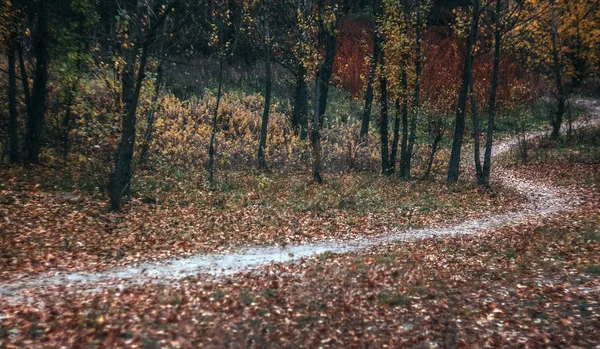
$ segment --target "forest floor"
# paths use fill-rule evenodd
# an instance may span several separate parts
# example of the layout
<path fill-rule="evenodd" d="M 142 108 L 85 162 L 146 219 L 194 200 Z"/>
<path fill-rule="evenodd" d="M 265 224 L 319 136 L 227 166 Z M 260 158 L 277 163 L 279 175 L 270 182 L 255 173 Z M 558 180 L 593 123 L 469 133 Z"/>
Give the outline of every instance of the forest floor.
<path fill-rule="evenodd" d="M 110 279 L 97 279 L 91 284 L 72 284 L 64 276 L 53 279 L 49 272 L 36 277 L 43 270 L 80 270 L 76 267 L 47 260 L 50 266 L 39 270 L 11 269 L 23 273 L 20 277 L 6 276 L 2 288 L 16 293 L 0 299 L 0 346 L 143 347 L 401 347 L 461 347 L 484 346 L 521 347 L 592 347 L 600 345 L 600 145 L 597 129 L 593 132 L 581 133 L 562 143 L 541 143 L 530 150 L 531 164 L 524 165 L 504 163 L 500 176 L 513 186 L 491 195 L 463 185 L 476 203 L 464 202 L 470 215 L 453 212 L 464 223 L 452 226 L 457 220 L 444 220 L 446 208 L 421 214 L 434 217 L 433 221 L 410 224 L 419 227 L 430 225 L 432 229 L 400 229 L 384 231 L 375 227 L 370 239 L 352 239 L 360 251 L 346 253 L 327 242 L 311 242 L 303 246 L 329 246 L 331 252 L 313 250 L 318 254 L 301 258 L 296 263 L 276 263 L 217 279 L 191 270 L 161 283 L 148 270 L 136 269 L 138 283 L 126 283 L 118 276 L 127 268 L 118 268 L 104 273 L 79 273 L 84 276 L 110 275 Z M 23 250 L 35 255 L 44 248 L 78 258 L 71 250 L 41 244 Z M 298 245 L 281 246 L 280 256 L 300 257 L 293 254 Z M 510 209 L 495 210 L 485 203 L 493 199 Z M 94 263 L 86 261 L 81 270 L 95 270 Z M 108 246 L 112 238 L 108 237 L 94 246 Z M 511 204 L 510 192 L 518 196 L 518 205 Z M 103 256 L 98 256 L 95 263 L 103 264 Z M 211 269 L 216 275 L 222 264 Z M 21 262 L 29 260 L 12 256 Z M 508 212 L 518 206 L 518 212 Z"/>
<path fill-rule="evenodd" d="M 464 221 L 519 210 L 525 203 L 525 197 L 511 188 L 499 186 L 492 191 L 482 191 L 466 181 L 450 188 L 440 181 L 407 181 L 366 173 L 328 174 L 326 185 L 314 185 L 307 174 L 273 175 L 238 173 L 229 174 L 227 189 L 212 190 L 200 188 L 188 190 L 185 199 L 178 189 L 157 195 L 159 203 L 147 202 L 144 196 L 135 198 L 126 205 L 122 213 L 109 212 L 106 197 L 79 191 L 66 191 L 58 185 L 60 175 L 47 168 L 7 168 L 0 171 L 0 248 L 0 280 L 13 280 L 37 274 L 70 271 L 96 271 L 177 257 L 187 257 L 202 253 L 232 253 L 248 246 L 290 246 L 331 241 L 355 240 L 363 237 L 417 229 L 456 225 Z"/>

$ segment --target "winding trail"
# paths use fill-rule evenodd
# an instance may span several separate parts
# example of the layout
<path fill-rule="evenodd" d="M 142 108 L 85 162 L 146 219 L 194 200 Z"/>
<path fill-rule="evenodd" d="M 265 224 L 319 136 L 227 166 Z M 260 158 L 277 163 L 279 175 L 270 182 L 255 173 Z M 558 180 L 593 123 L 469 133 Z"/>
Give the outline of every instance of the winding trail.
<path fill-rule="evenodd" d="M 327 252 L 340 253 L 362 250 L 378 245 L 437 236 L 471 234 L 492 228 L 516 222 L 526 218 L 546 216 L 556 212 L 568 210 L 579 204 L 581 200 L 572 194 L 553 187 L 518 178 L 514 172 L 503 169 L 495 172 L 495 180 L 504 186 L 515 190 L 526 198 L 527 202 L 524 208 L 517 212 L 493 215 L 480 219 L 470 220 L 455 226 L 431 229 L 413 229 L 405 231 L 391 230 L 376 236 L 370 236 L 358 239 L 335 242 L 327 242 L 279 247 L 240 248 L 238 252 L 227 254 L 200 254 L 186 258 L 172 259 L 112 269 L 100 272 L 72 272 L 45 274 L 17 281 L 0 283 L 0 296 L 10 297 L 45 286 L 69 286 L 84 291 L 91 291 L 106 287 L 122 287 L 127 285 L 143 283 L 149 281 L 167 283 L 189 276 L 201 274 L 218 277 L 251 270 L 257 267 L 275 262 L 287 262 Z M 577 100 L 578 104 L 588 107 L 591 112 L 591 117 L 585 120 L 580 120 L 572 125 L 573 128 L 582 128 L 600 121 L 600 103 L 589 100 Z M 518 140 L 514 137 L 497 143 L 492 151 L 494 158 L 506 153 L 518 144 Z M 544 135 L 548 131 L 538 131 L 527 134 L 526 139 L 533 139 Z"/>

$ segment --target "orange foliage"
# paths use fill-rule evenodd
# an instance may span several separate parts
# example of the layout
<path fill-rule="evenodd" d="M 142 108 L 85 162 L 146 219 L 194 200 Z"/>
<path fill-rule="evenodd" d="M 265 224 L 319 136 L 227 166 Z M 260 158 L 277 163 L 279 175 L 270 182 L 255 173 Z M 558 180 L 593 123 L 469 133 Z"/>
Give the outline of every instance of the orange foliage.
<path fill-rule="evenodd" d="M 441 112 L 453 112 L 456 107 L 457 93 L 461 82 L 464 60 L 462 40 L 447 28 L 431 27 L 424 32 L 422 42 L 423 47 L 422 96 L 423 100 L 429 107 Z M 372 31 L 367 20 L 348 19 L 341 22 L 337 42 L 337 49 L 333 75 L 334 85 L 347 91 L 357 98 L 364 91 L 370 67 L 366 58 L 372 53 Z M 498 108 L 505 109 L 531 100 L 539 96 L 541 85 L 536 75 L 524 69 L 519 56 L 508 52 L 501 61 L 500 74 L 500 82 L 498 88 Z M 474 63 L 474 79 L 477 101 L 482 112 L 486 110 L 493 64 L 493 45 L 484 35 L 480 35 L 479 51 Z"/>

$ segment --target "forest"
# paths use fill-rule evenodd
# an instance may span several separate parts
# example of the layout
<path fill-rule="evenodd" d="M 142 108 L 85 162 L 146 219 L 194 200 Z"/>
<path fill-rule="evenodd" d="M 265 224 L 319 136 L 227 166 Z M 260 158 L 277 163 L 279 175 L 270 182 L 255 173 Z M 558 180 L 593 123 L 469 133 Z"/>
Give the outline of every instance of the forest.
<path fill-rule="evenodd" d="M 600 0 L 0 0 L 0 348 L 223 348 L 484 348 L 600 348 Z"/>

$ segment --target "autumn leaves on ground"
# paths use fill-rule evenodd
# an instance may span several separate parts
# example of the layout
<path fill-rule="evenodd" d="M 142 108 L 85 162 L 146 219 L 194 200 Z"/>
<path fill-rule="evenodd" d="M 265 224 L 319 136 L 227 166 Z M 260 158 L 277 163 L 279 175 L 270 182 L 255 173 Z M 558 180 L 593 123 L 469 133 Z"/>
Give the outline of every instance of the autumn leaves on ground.
<path fill-rule="evenodd" d="M 27 302 L 1 301 L 0 338 L 5 346 L 43 346 L 238 347 L 360 347 L 501 346 L 528 347 L 565 346 L 592 347 L 599 343 L 600 305 L 600 254 L 599 129 L 581 131 L 560 142 L 543 139 L 530 146 L 528 165 L 515 163 L 516 152 L 500 161 L 524 179 L 540 181 L 571 192 L 582 199 L 582 204 L 573 210 L 513 223 L 475 235 L 437 238 L 380 246 L 364 252 L 338 255 L 326 253 L 291 264 L 272 264 L 252 273 L 214 280 L 198 274 L 166 285 L 149 283 L 120 290 L 110 289 L 82 293 L 66 285 L 27 290 Z M 83 194 L 55 190 L 50 173 L 38 171 L 39 177 L 18 177 L 6 171 L 2 207 L 5 219 L 2 254 L 3 278 L 6 282 L 48 270 L 95 270 L 142 260 L 219 249 L 223 252 L 237 244 L 265 244 L 272 240 L 293 243 L 323 239 L 339 239 L 386 230 L 394 223 L 404 227 L 446 225 L 472 217 L 518 209 L 520 200 L 500 188 L 491 193 L 463 184 L 453 187 L 422 181 L 399 181 L 359 174 L 343 176 L 317 191 L 300 177 L 281 183 L 277 175 L 232 179 L 229 190 L 198 192 L 204 200 L 182 207 L 166 204 L 134 202 L 122 214 L 107 213 L 102 200 Z M 208 206 L 214 220 L 205 223 Z M 233 215 L 236 219 L 217 219 Z"/>

